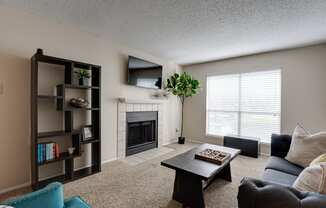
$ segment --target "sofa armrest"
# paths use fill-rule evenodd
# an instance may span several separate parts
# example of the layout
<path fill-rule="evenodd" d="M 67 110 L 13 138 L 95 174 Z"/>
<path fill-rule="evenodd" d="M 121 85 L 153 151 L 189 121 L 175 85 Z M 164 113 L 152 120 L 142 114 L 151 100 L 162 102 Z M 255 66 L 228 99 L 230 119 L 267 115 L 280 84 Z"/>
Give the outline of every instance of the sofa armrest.
<path fill-rule="evenodd" d="M 289 135 L 282 135 L 272 134 L 271 139 L 271 156 L 274 156 L 284 158 L 287 154 L 289 150 L 291 143 L 292 137 Z"/>
<path fill-rule="evenodd" d="M 239 187 L 238 198 L 238 208 L 278 208 L 282 207 L 291 208 L 321 208 L 326 207 L 326 196 L 317 193 L 303 192 L 298 191 L 292 187 L 288 187 L 266 182 L 264 181 L 248 178 L 244 178 L 241 183 Z"/>
<path fill-rule="evenodd" d="M 64 208 L 91 208 L 84 200 L 77 196 L 76 196 L 65 200 L 64 204 Z"/>

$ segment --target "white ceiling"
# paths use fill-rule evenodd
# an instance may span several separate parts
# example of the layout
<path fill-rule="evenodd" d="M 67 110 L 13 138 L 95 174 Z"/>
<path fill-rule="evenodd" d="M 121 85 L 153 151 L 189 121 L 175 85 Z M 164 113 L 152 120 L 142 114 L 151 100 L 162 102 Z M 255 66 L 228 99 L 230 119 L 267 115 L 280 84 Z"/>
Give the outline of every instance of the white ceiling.
<path fill-rule="evenodd" d="M 326 0 L 0 0 L 0 4 L 21 8 L 40 16 L 50 18 L 56 21 L 75 25 L 81 29 L 104 37 L 109 36 L 114 40 L 131 48 L 138 49 L 156 56 L 168 59 L 179 64 L 189 64 L 275 50 L 314 44 L 326 41 Z"/>

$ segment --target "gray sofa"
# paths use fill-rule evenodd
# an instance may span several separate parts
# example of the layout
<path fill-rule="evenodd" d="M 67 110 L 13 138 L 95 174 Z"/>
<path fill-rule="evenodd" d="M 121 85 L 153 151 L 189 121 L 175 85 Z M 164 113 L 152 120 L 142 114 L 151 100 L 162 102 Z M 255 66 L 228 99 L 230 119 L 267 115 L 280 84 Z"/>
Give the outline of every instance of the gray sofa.
<path fill-rule="evenodd" d="M 262 180 L 248 178 L 244 178 L 239 186 L 238 199 L 238 207 L 241 208 L 326 208 L 326 196 L 310 192 L 301 192 L 291 187 L 294 182 L 303 169 L 303 168 L 292 163 L 284 159 L 288 152 L 291 142 L 291 136 L 287 135 L 272 135 L 271 148 L 271 155 L 265 168 Z"/>

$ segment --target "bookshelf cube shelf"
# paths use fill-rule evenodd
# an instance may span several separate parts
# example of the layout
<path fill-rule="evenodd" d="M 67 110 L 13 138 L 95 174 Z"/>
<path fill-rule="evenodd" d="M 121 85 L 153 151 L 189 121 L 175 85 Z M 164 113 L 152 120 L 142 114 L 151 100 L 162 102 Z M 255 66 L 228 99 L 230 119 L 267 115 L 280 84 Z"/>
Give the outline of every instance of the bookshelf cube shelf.
<path fill-rule="evenodd" d="M 34 190 L 41 188 L 54 181 L 64 182 L 63 183 L 75 180 L 97 173 L 101 171 L 101 111 L 100 107 L 101 99 L 101 66 L 65 59 L 54 57 L 44 55 L 42 50 L 38 49 L 31 59 L 31 149 L 31 168 L 32 186 Z M 54 95 L 50 94 L 39 93 L 39 75 L 41 63 L 61 66 L 64 70 L 62 82 L 50 87 L 56 89 Z M 50 140 L 56 143 L 60 138 L 69 139 L 71 146 L 75 148 L 74 154 L 70 154 L 62 148 L 58 157 L 49 160 L 38 161 L 38 144 L 45 140 Z M 63 125 L 61 130 L 56 129 L 48 131 L 40 131 L 38 118 L 40 113 L 39 109 L 43 102 L 52 102 L 54 111 L 63 117 Z M 92 125 L 93 140 L 82 141 L 80 129 L 74 129 L 74 113 L 90 114 L 90 119 L 91 124 L 87 123 L 87 125 Z M 90 106 L 86 108 L 76 108 L 72 107 L 67 104 L 66 91 L 70 89 L 85 91 L 90 95 Z M 46 179 L 40 179 L 40 166 L 42 170 L 47 168 L 49 164 L 64 162 L 64 170 L 58 170 L 61 174 L 51 177 L 46 177 Z M 81 168 L 75 169 L 75 158 L 83 156 L 82 145 L 90 145 L 90 152 L 91 163 L 85 168 Z M 77 69 L 84 69 L 89 70 L 91 77 L 91 81 L 89 86 L 82 86 L 77 83 L 74 74 Z M 52 121 L 50 116 L 47 120 Z M 58 166 L 62 169 L 63 166 Z"/>

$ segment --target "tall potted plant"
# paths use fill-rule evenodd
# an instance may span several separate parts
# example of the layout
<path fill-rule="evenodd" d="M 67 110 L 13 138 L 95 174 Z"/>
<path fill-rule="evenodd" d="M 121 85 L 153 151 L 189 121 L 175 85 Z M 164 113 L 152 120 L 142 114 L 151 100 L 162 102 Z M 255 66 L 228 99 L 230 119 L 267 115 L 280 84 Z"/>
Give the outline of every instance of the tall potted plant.
<path fill-rule="evenodd" d="M 175 73 L 166 80 L 166 86 L 165 88 L 174 95 L 178 96 L 180 99 L 182 105 L 181 126 L 181 134 L 179 138 L 178 139 L 178 143 L 183 145 L 185 141 L 185 137 L 183 135 L 183 128 L 184 108 L 184 102 L 186 98 L 191 97 L 196 94 L 197 94 L 200 87 L 200 82 L 197 80 L 192 78 L 192 76 L 185 72 L 181 74 Z"/>

